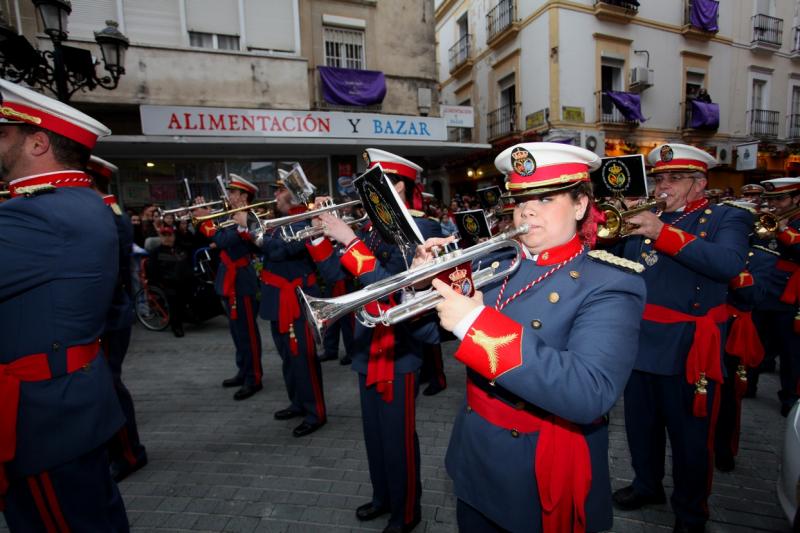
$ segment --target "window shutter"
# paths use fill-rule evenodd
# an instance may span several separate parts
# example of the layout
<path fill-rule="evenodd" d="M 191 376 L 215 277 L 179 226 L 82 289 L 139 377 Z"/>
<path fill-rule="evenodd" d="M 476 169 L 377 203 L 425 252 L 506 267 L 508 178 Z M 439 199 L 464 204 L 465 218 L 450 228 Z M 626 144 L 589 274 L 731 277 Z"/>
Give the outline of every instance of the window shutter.
<path fill-rule="evenodd" d="M 298 52 L 295 48 L 295 30 L 297 13 L 294 12 L 294 0 L 272 0 L 268 2 L 261 0 L 245 0 L 245 18 L 247 47 L 254 48 L 293 52 Z"/>
<path fill-rule="evenodd" d="M 102 30 L 106 27 L 105 21 L 111 19 L 119 22 L 120 17 L 117 11 L 117 7 L 116 0 L 82 0 L 84 1 L 72 3 L 72 12 L 69 18 L 68 27 L 69 37 L 76 38 L 86 38 L 94 40 L 94 32 Z"/>
<path fill-rule="evenodd" d="M 240 35 L 238 0 L 187 0 L 187 31 L 222 34 L 227 35 Z"/>
<path fill-rule="evenodd" d="M 131 41 L 139 43 L 176 46 L 183 44 L 180 16 L 180 0 L 138 0 L 134 2 L 124 2 L 125 32 Z"/>

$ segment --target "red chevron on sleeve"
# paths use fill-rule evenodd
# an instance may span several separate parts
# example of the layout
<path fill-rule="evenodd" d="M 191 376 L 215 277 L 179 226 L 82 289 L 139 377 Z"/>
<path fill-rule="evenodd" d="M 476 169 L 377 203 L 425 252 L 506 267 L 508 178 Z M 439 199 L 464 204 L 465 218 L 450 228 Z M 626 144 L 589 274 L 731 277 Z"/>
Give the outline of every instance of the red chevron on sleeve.
<path fill-rule="evenodd" d="M 777 240 L 783 244 L 788 246 L 792 246 L 796 244 L 800 244 L 800 232 L 790 227 L 787 228 L 787 229 L 777 235 Z"/>
<path fill-rule="evenodd" d="M 658 237 L 654 242 L 654 246 L 657 251 L 671 255 L 677 255 L 684 247 L 697 238 L 693 235 L 668 224 L 665 223 Z"/>
<path fill-rule="evenodd" d="M 211 220 L 207 220 L 202 223 L 199 227 L 199 231 L 206 237 L 211 238 L 216 234 L 216 228 L 214 224 Z"/>
<path fill-rule="evenodd" d="M 734 289 L 738 289 L 753 286 L 755 281 L 751 273 L 745 270 L 735 277 L 730 280 L 729 284 L 729 288 Z"/>
<path fill-rule="evenodd" d="M 507 372 L 521 365 L 522 361 L 522 338 L 523 330 L 522 325 L 496 310 L 486 307 L 472 325 L 462 341 L 455 355 L 457 359 L 489 380 L 495 380 Z"/>
<path fill-rule="evenodd" d="M 357 277 L 373 271 L 376 266 L 377 260 L 367 245 L 362 240 L 357 240 L 354 244 L 350 246 L 341 259 L 342 264 L 352 275 Z"/>
<path fill-rule="evenodd" d="M 306 242 L 306 247 L 314 262 L 321 262 L 329 258 L 332 254 L 334 249 L 329 239 L 323 238 L 320 244 L 314 245 L 310 240 Z"/>

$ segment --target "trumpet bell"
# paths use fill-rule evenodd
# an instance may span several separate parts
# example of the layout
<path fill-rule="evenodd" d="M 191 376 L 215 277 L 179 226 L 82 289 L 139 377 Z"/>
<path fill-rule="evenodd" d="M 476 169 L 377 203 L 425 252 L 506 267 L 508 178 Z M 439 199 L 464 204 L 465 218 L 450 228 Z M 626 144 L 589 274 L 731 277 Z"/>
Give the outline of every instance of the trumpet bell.
<path fill-rule="evenodd" d="M 653 200 L 644 203 L 640 206 L 623 211 L 609 203 L 600 204 L 598 207 L 605 215 L 606 220 L 603 224 L 598 224 L 597 231 L 598 237 L 604 240 L 627 237 L 637 226 L 628 222 L 627 219 L 637 214 L 655 209 L 660 211 L 664 209 L 666 205 L 665 200 Z"/>

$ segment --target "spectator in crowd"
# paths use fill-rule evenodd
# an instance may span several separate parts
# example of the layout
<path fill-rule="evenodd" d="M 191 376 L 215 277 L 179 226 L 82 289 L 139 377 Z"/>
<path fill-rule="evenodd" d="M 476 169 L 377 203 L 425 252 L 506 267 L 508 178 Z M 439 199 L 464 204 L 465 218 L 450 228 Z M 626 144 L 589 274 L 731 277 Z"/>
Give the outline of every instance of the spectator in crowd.
<path fill-rule="evenodd" d="M 169 305 L 170 325 L 175 337 L 184 337 L 183 322 L 186 308 L 191 292 L 192 273 L 191 256 L 190 251 L 183 247 L 176 245 L 175 232 L 170 226 L 163 226 L 160 231 L 161 243 L 151 254 L 150 259 L 147 264 L 147 273 L 149 281 L 156 284 L 164 290 Z"/>

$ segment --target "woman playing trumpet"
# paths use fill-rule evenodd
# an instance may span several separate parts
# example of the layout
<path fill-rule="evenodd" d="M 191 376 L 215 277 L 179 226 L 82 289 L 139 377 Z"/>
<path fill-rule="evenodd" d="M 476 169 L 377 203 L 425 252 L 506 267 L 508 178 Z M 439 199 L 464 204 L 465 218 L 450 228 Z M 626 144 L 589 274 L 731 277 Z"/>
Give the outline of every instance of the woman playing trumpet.
<path fill-rule="evenodd" d="M 558 532 L 608 529 L 612 524 L 611 491 L 608 464 L 607 414 L 622 392 L 634 362 L 645 290 L 641 278 L 624 270 L 636 265 L 603 252 L 587 252 L 595 236 L 596 221 L 588 172 L 600 165 L 596 155 L 584 149 L 555 143 L 525 143 L 506 149 L 494 162 L 506 176 L 508 195 L 515 199 L 514 225 L 529 224 L 530 230 L 519 238 L 527 252 L 518 271 L 472 297 L 463 296 L 438 280 L 433 283 L 444 299 L 437 307 L 441 325 L 462 340 L 454 357 L 467 366 L 467 399 L 456 419 L 445 462 L 458 498 L 457 515 L 460 531 L 535 531 Z M 443 240 L 428 240 L 417 252 L 416 264 L 429 259 L 429 249 Z"/>

